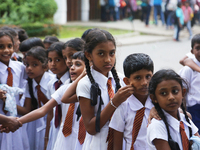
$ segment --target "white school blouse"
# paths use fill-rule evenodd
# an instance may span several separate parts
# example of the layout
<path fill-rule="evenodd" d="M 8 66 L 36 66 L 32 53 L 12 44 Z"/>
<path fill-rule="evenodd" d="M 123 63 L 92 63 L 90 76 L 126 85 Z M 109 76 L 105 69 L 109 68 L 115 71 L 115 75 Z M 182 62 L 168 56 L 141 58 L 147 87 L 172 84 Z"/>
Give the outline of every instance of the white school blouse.
<path fill-rule="evenodd" d="M 131 149 L 132 139 L 132 133 L 133 125 L 135 117 L 137 111 L 143 107 L 145 107 L 145 115 L 144 115 L 140 130 L 139 131 L 138 135 L 134 144 L 134 150 L 149 150 L 149 146 L 148 146 L 146 138 L 147 130 L 148 118 L 150 111 L 153 106 L 153 105 L 149 96 L 146 101 L 145 106 L 133 95 L 131 95 L 128 99 L 119 106 L 115 111 L 110 122 L 109 127 L 110 127 L 117 131 L 122 132 L 123 132 L 123 137 L 125 141 L 126 145 L 125 148 L 126 150 L 130 150 Z"/>
<path fill-rule="evenodd" d="M 57 138 L 57 135 L 60 127 L 59 125 L 56 129 L 54 124 L 55 120 L 55 115 L 56 107 L 54 107 L 53 110 L 53 117 L 51 121 L 50 129 L 49 134 L 49 139 L 47 147 L 47 150 L 53 150 L 54 145 Z M 57 76 L 56 78 L 56 74 L 49 82 L 47 86 L 48 87 L 47 91 L 47 95 L 48 99 L 51 99 L 51 95 L 55 92 L 55 82 L 58 81 Z M 65 81 L 69 79 L 69 71 L 67 71 L 60 79 L 60 80 L 62 83 L 60 87 L 65 83 Z"/>
<path fill-rule="evenodd" d="M 23 125 L 23 126 L 13 133 L 12 132 L 8 133 L 0 133 L 0 149 L 10 150 L 25 149 L 29 150 L 29 145 L 28 138 L 26 130 L 26 125 Z M 5 84 L 7 83 L 7 79 L 8 73 L 7 68 L 10 67 L 13 75 L 13 87 L 18 87 L 24 89 L 24 85 L 26 82 L 25 78 L 27 77 L 25 71 L 25 67 L 21 62 L 10 60 L 8 65 L 7 67 L 4 63 L 0 62 L 0 82 L 1 84 Z M 3 102 L 4 101 L 0 100 L 0 114 L 7 115 L 5 116 L 10 116 L 10 113 L 8 112 L 5 114 L 2 109 L 3 105 Z M 19 100 L 19 96 L 15 96 L 16 104 L 21 106 L 20 100 L 21 102 L 22 100 L 23 99 Z M 20 116 L 19 114 L 18 117 Z"/>
<path fill-rule="evenodd" d="M 184 114 L 180 113 L 179 112 L 180 117 L 180 121 L 179 120 L 176 119 L 169 114 L 163 110 L 163 111 L 166 116 L 169 126 L 169 128 L 170 134 L 173 140 L 179 144 L 180 150 L 183 150 L 181 138 L 180 129 L 180 122 L 181 121 L 183 121 L 186 133 L 188 138 L 189 138 L 189 128 L 187 127 L 191 127 L 192 131 L 192 135 L 193 135 L 198 132 L 198 129 L 190 119 L 191 126 L 186 120 Z M 161 120 L 152 119 L 151 123 L 148 127 L 147 130 L 147 141 L 149 146 L 151 150 L 156 150 L 155 145 L 154 147 L 153 140 L 156 139 L 161 139 L 167 141 L 168 141 L 168 136 L 166 127 L 163 121 Z"/>
<path fill-rule="evenodd" d="M 191 69 L 190 67 L 186 66 L 185 66 L 179 71 L 179 75 L 184 79 L 187 81 L 189 87 L 189 91 L 186 96 L 187 102 L 186 104 L 188 108 L 189 107 L 194 106 L 196 104 L 200 104 L 200 85 L 199 87 L 200 83 L 200 73 Z M 193 58 L 193 61 L 199 66 L 200 66 L 200 62 L 195 58 Z"/>
<path fill-rule="evenodd" d="M 45 116 L 34 121 L 28 123 L 27 129 L 29 141 L 30 147 L 31 150 L 35 150 L 44 149 L 44 140 L 46 128 L 46 121 L 47 115 L 45 115 Z M 50 80 L 53 76 L 53 75 L 47 72 L 45 72 L 42 77 L 39 84 L 41 86 L 40 88 L 42 92 L 43 92 L 46 97 L 47 95 L 47 85 Z M 37 84 L 34 78 L 32 84 L 34 97 L 37 99 L 37 90 L 36 88 Z M 25 95 L 27 98 L 31 98 L 30 94 L 29 93 L 29 88 L 27 83 L 27 86 Z M 41 105 L 43 106 L 42 102 Z"/>
<path fill-rule="evenodd" d="M 109 121 L 107 121 L 107 123 L 101 128 L 100 132 L 95 134 L 96 135 L 91 135 L 87 133 L 86 132 L 86 137 L 83 146 L 83 150 L 106 150 L 107 148 L 107 143 L 106 141 L 108 133 L 109 126 Z M 101 96 L 104 104 L 102 105 L 101 106 L 101 110 L 103 110 L 109 102 L 109 97 L 107 87 L 107 81 L 110 76 L 112 79 L 112 87 L 115 92 L 115 89 L 116 85 L 112 74 L 111 71 L 108 73 L 108 77 L 105 76 L 99 72 L 95 70 L 91 67 L 91 72 L 94 79 L 98 84 L 100 89 L 101 89 Z M 79 82 L 77 86 L 76 92 L 78 99 L 81 97 L 83 97 L 89 99 L 90 99 L 90 91 L 91 83 L 87 75 L 86 76 L 82 78 Z M 122 87 L 126 85 L 124 83 L 123 80 L 123 76 L 120 74 L 118 74 L 120 81 L 120 83 Z M 94 106 L 94 110 L 95 114 L 94 115 L 96 116 L 99 104 L 99 98 L 97 101 L 97 105 Z"/>
<path fill-rule="evenodd" d="M 52 93 L 52 98 L 55 99 L 58 104 L 60 104 L 62 103 L 62 121 L 60 127 L 55 144 L 53 149 L 56 150 L 60 150 L 65 149 L 74 150 L 75 148 L 76 142 L 78 138 L 79 121 L 77 121 L 77 117 L 76 112 L 78 105 L 78 101 L 75 105 L 73 117 L 72 129 L 72 133 L 68 136 L 66 137 L 64 136 L 62 131 L 64 124 L 65 118 L 67 114 L 68 109 L 70 104 L 65 104 L 60 101 L 63 95 L 71 84 L 70 82 L 70 84 L 66 84 L 62 86 L 53 94 Z"/>

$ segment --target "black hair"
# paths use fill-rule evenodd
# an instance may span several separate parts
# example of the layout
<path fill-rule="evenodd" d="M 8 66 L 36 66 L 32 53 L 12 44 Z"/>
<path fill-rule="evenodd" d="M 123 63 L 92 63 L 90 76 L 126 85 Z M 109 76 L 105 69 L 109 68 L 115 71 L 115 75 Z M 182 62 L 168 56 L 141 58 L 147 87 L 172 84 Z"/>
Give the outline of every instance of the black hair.
<path fill-rule="evenodd" d="M 157 85 L 163 81 L 170 80 L 174 80 L 178 82 L 181 86 L 182 90 L 184 88 L 183 85 L 183 84 L 187 85 L 185 81 L 174 71 L 170 69 L 166 70 L 168 69 L 162 69 L 155 73 L 151 79 L 150 83 L 149 84 L 149 93 L 155 96 L 155 91 L 157 87 Z M 159 104 L 152 101 L 152 102 L 154 105 L 159 115 L 164 122 L 167 129 L 168 135 L 170 135 L 168 124 L 166 117 Z M 185 107 L 182 101 L 181 108 L 182 109 L 185 116 L 186 120 L 189 124 L 191 124 L 188 116 L 187 115 Z M 189 126 L 190 136 L 191 137 L 192 135 L 192 130 Z"/>
<path fill-rule="evenodd" d="M 20 43 L 29 38 L 27 33 L 24 29 L 16 27 L 14 29 L 17 31 Z"/>
<path fill-rule="evenodd" d="M 8 36 L 11 40 L 14 47 L 14 41 L 12 36 L 8 31 L 4 30 L 0 30 L 0 38 L 4 36 Z"/>
<path fill-rule="evenodd" d="M 81 40 L 82 38 L 85 42 L 86 37 L 89 33 L 89 32 L 93 30 L 94 29 L 88 29 L 86 30 L 85 30 L 81 37 Z"/>
<path fill-rule="evenodd" d="M 43 43 L 41 39 L 37 37 L 31 37 L 33 38 L 29 38 L 25 40 L 20 44 L 19 48 L 20 52 L 25 52 L 29 51 L 32 47 L 39 46 L 43 47 L 44 49 L 44 47 Z"/>
<path fill-rule="evenodd" d="M 192 50 L 193 48 L 196 43 L 199 44 L 200 44 L 200 34 L 196 34 L 192 39 L 191 42 L 191 44 Z"/>
<path fill-rule="evenodd" d="M 84 41 L 80 38 L 76 38 L 72 39 L 68 41 L 64 44 L 63 49 L 67 48 L 65 47 L 70 47 L 76 50 L 77 51 L 83 51 L 84 47 Z"/>
<path fill-rule="evenodd" d="M 131 54 L 128 56 L 126 58 L 123 63 L 123 67 L 125 76 L 129 78 L 132 73 L 133 75 L 133 73 L 142 69 L 145 69 L 152 72 L 152 74 L 154 70 L 154 66 L 153 62 L 149 56 L 145 54 L 141 53 L 134 53 L 136 54 Z"/>
<path fill-rule="evenodd" d="M 1 30 L 3 30 L 9 32 L 12 37 L 15 38 L 18 34 L 16 30 L 10 27 L 7 26 L 1 27 L 0 31 Z"/>
<path fill-rule="evenodd" d="M 63 42 L 56 42 L 52 44 L 51 45 L 47 50 L 46 53 L 47 51 L 47 57 L 49 53 L 49 52 L 56 51 L 56 52 L 59 56 L 63 58 L 62 51 L 64 44 Z"/>
<path fill-rule="evenodd" d="M 42 63 L 43 67 L 46 67 L 47 65 L 47 56 L 46 52 L 44 48 L 39 46 L 36 46 L 32 48 L 26 53 L 25 58 L 28 56 L 31 56 L 35 58 L 36 59 L 37 59 Z M 29 93 L 31 97 L 32 110 L 37 109 L 38 107 L 38 103 L 36 98 L 34 97 L 32 84 L 32 80 L 33 79 L 29 78 L 28 79 Z"/>
<path fill-rule="evenodd" d="M 178 2 L 177 5 L 177 7 L 181 8 L 182 2 Z"/>
<path fill-rule="evenodd" d="M 85 61 L 84 51 L 83 53 L 83 51 L 79 51 L 79 52 L 74 53 L 72 57 L 72 59 L 79 59 L 83 61 Z"/>
<path fill-rule="evenodd" d="M 43 43 L 47 43 L 51 44 L 57 42 L 59 42 L 59 39 L 55 36 L 46 36 L 43 42 Z"/>

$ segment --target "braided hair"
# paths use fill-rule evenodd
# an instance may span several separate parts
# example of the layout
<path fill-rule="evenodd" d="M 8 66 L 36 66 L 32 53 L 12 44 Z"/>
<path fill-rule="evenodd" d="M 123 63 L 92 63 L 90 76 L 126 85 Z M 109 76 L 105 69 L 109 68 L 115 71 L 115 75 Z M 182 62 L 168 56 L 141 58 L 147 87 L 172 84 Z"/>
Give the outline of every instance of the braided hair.
<path fill-rule="evenodd" d="M 163 69 L 155 73 L 151 79 L 151 80 L 149 84 L 149 93 L 155 96 L 155 91 L 157 87 L 157 85 L 163 81 L 168 80 L 174 80 L 178 82 L 181 86 L 182 90 L 183 88 L 183 82 L 186 86 L 187 85 L 185 81 L 174 71 L 169 69 L 167 70 L 168 69 Z M 169 125 L 167 121 L 166 117 L 163 111 L 158 103 L 153 102 L 154 105 L 159 115 L 165 124 L 168 134 L 170 137 Z M 186 111 L 185 107 L 182 101 L 181 107 L 185 116 L 186 120 L 189 124 L 191 124 L 187 114 Z M 192 135 L 192 130 L 189 126 L 190 138 Z"/>
<path fill-rule="evenodd" d="M 114 45 L 116 48 L 116 44 L 114 38 L 108 31 L 102 30 L 96 28 L 96 29 L 91 30 L 86 36 L 85 39 L 85 43 L 84 52 L 90 53 L 91 54 L 94 48 L 99 44 L 104 42 L 111 41 Z M 103 103 L 103 102 L 101 98 L 101 91 L 99 87 L 98 83 L 96 83 L 91 73 L 89 60 L 85 57 L 85 63 L 87 75 L 91 83 L 90 91 L 91 105 L 94 106 L 97 104 L 97 100 L 99 96 L 100 97 L 100 101 L 99 106 L 97 111 L 96 122 L 96 132 L 100 132 L 100 120 L 101 106 Z M 120 87 L 121 87 L 119 78 L 116 70 L 114 66 L 111 70 L 112 73 L 116 84 L 116 88 L 115 92 L 117 92 Z"/>

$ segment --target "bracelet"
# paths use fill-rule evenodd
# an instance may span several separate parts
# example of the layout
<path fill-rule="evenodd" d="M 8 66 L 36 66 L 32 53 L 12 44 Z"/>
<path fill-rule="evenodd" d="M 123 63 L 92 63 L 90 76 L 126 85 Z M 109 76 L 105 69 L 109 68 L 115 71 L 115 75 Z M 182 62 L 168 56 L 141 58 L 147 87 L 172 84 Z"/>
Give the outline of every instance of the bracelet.
<path fill-rule="evenodd" d="M 48 139 L 48 137 L 44 137 L 44 139 Z"/>
<path fill-rule="evenodd" d="M 111 98 L 110 103 L 116 110 L 117 108 L 113 103 Z"/>

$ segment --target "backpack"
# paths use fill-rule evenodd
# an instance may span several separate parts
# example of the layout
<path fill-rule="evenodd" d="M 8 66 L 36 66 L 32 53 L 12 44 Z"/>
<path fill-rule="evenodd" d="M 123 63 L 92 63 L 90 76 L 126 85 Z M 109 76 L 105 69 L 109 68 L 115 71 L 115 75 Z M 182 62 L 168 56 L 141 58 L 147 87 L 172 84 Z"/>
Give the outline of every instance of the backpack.
<path fill-rule="evenodd" d="M 176 14 L 176 11 L 173 11 L 171 15 L 171 17 L 170 22 L 175 25 L 179 24 L 178 23 L 178 18 Z"/>

